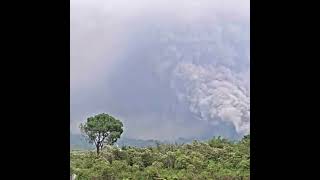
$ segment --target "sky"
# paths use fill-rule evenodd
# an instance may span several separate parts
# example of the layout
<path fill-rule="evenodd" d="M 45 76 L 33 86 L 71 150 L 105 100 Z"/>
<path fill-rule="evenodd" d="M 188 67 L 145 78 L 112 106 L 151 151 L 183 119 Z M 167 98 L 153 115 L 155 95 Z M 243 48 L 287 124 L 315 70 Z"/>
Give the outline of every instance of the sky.
<path fill-rule="evenodd" d="M 79 133 L 79 124 L 85 121 L 87 117 L 104 112 L 110 114 L 124 122 L 124 136 L 132 138 L 168 140 L 181 137 L 188 138 L 197 137 L 222 136 L 232 138 L 237 138 L 250 133 L 250 9 L 249 0 L 139 0 L 71 0 L 70 65 L 71 112 L 70 123 L 72 133 Z"/>

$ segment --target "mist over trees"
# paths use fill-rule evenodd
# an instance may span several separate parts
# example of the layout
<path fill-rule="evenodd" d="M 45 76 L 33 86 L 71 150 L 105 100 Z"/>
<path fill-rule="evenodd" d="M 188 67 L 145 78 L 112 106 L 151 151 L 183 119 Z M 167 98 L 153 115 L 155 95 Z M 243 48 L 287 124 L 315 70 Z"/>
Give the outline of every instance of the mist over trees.
<path fill-rule="evenodd" d="M 244 0 L 137 0 L 133 3 L 129 0 L 71 0 L 70 25 L 70 100 L 71 104 L 70 117 L 71 133 L 82 133 L 87 141 L 79 141 L 77 136 L 71 136 L 71 140 L 87 150 L 71 150 L 70 154 L 71 162 L 70 167 L 71 175 L 76 175 L 77 180 L 189 180 L 250 179 L 250 0 Z M 97 114 L 106 111 L 110 114 Z M 92 112 L 98 115 L 91 116 Z"/>
<path fill-rule="evenodd" d="M 195 140 L 191 143 L 184 143 L 164 144 L 159 141 L 153 141 L 154 145 L 147 147 L 135 147 L 123 145 L 122 147 L 113 146 L 115 142 L 119 139 L 123 131 L 123 125 L 121 121 L 105 113 L 103 113 L 87 118 L 87 121 L 80 126 L 81 130 L 86 137 L 87 141 L 96 147 L 96 152 L 92 150 L 78 151 L 80 150 L 74 150 L 70 152 L 71 162 L 70 171 L 71 175 L 76 175 L 76 180 L 91 180 L 95 179 L 108 180 L 126 180 L 130 179 L 153 180 L 157 179 L 168 180 L 195 180 L 236 179 L 249 179 L 250 173 L 250 135 L 245 136 L 239 141 L 233 141 L 220 137 L 213 138 L 207 141 L 199 141 Z"/>
<path fill-rule="evenodd" d="M 250 68 L 250 21 L 249 0 L 201 0 L 197 1 L 183 0 L 137 0 L 129 6 L 125 5 L 128 0 L 111 0 L 107 1 L 95 0 L 71 0 L 71 7 L 71 98 L 71 131 L 79 133 L 78 127 L 80 122 L 92 113 L 107 111 L 120 118 L 128 127 L 124 135 L 130 138 L 147 139 L 151 138 L 165 140 L 171 138 L 203 136 L 211 137 L 219 135 L 230 138 L 239 138 L 248 133 L 250 122 Z"/>

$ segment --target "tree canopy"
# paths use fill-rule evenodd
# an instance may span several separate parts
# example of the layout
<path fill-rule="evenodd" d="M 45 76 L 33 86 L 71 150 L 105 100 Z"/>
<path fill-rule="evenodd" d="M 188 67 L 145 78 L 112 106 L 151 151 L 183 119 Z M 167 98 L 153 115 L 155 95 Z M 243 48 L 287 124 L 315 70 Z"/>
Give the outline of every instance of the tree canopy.
<path fill-rule="evenodd" d="M 199 141 L 195 141 L 189 144 L 159 144 L 156 146 L 144 148 L 132 147 L 126 146 L 119 148 L 112 146 L 105 147 L 101 152 L 100 156 L 95 156 L 93 151 L 71 151 L 71 169 L 72 173 L 76 174 L 79 180 L 103 179 L 112 180 L 130 180 L 153 180 L 157 179 L 168 180 L 215 180 L 224 179 L 228 180 L 235 179 L 250 179 L 250 136 L 246 136 L 241 141 L 231 141 L 221 138 L 212 138 L 211 140 L 203 142 Z"/>
<path fill-rule="evenodd" d="M 88 118 L 86 122 L 80 125 L 80 127 L 81 131 L 88 141 L 90 143 L 96 145 L 97 155 L 106 143 L 108 145 L 113 145 L 120 137 L 123 132 L 123 125 L 121 121 L 105 113 L 102 113 Z"/>

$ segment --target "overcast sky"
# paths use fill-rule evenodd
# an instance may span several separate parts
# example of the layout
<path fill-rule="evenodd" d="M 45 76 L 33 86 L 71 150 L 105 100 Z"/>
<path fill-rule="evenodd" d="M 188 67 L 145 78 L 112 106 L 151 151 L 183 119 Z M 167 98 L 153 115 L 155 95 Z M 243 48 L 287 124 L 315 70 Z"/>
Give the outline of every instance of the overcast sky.
<path fill-rule="evenodd" d="M 196 137 L 218 135 L 230 137 L 238 137 L 249 133 L 250 121 L 250 14 L 249 0 L 139 0 L 71 0 L 71 82 L 71 132 L 79 133 L 79 123 L 85 121 L 87 117 L 99 113 L 106 112 L 123 121 L 125 128 L 124 136 L 135 138 L 150 139 L 172 139 L 180 137 Z"/>

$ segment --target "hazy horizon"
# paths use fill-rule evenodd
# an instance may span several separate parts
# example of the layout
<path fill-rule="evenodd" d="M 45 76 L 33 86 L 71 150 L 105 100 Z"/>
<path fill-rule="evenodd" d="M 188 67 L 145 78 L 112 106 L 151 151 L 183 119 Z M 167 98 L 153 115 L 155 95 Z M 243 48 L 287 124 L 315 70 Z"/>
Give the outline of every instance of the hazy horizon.
<path fill-rule="evenodd" d="M 200 0 L 196 2 L 188 0 L 137 0 L 133 1 L 123 0 L 71 0 L 71 48 L 71 77 L 70 81 L 71 95 L 71 115 L 70 119 L 71 133 L 79 133 L 79 124 L 85 121 L 87 117 L 100 113 L 108 113 L 124 122 L 124 132 L 123 136 L 131 138 L 168 140 L 182 137 L 186 138 L 219 135 L 232 138 L 239 137 L 250 132 L 250 0 Z"/>

